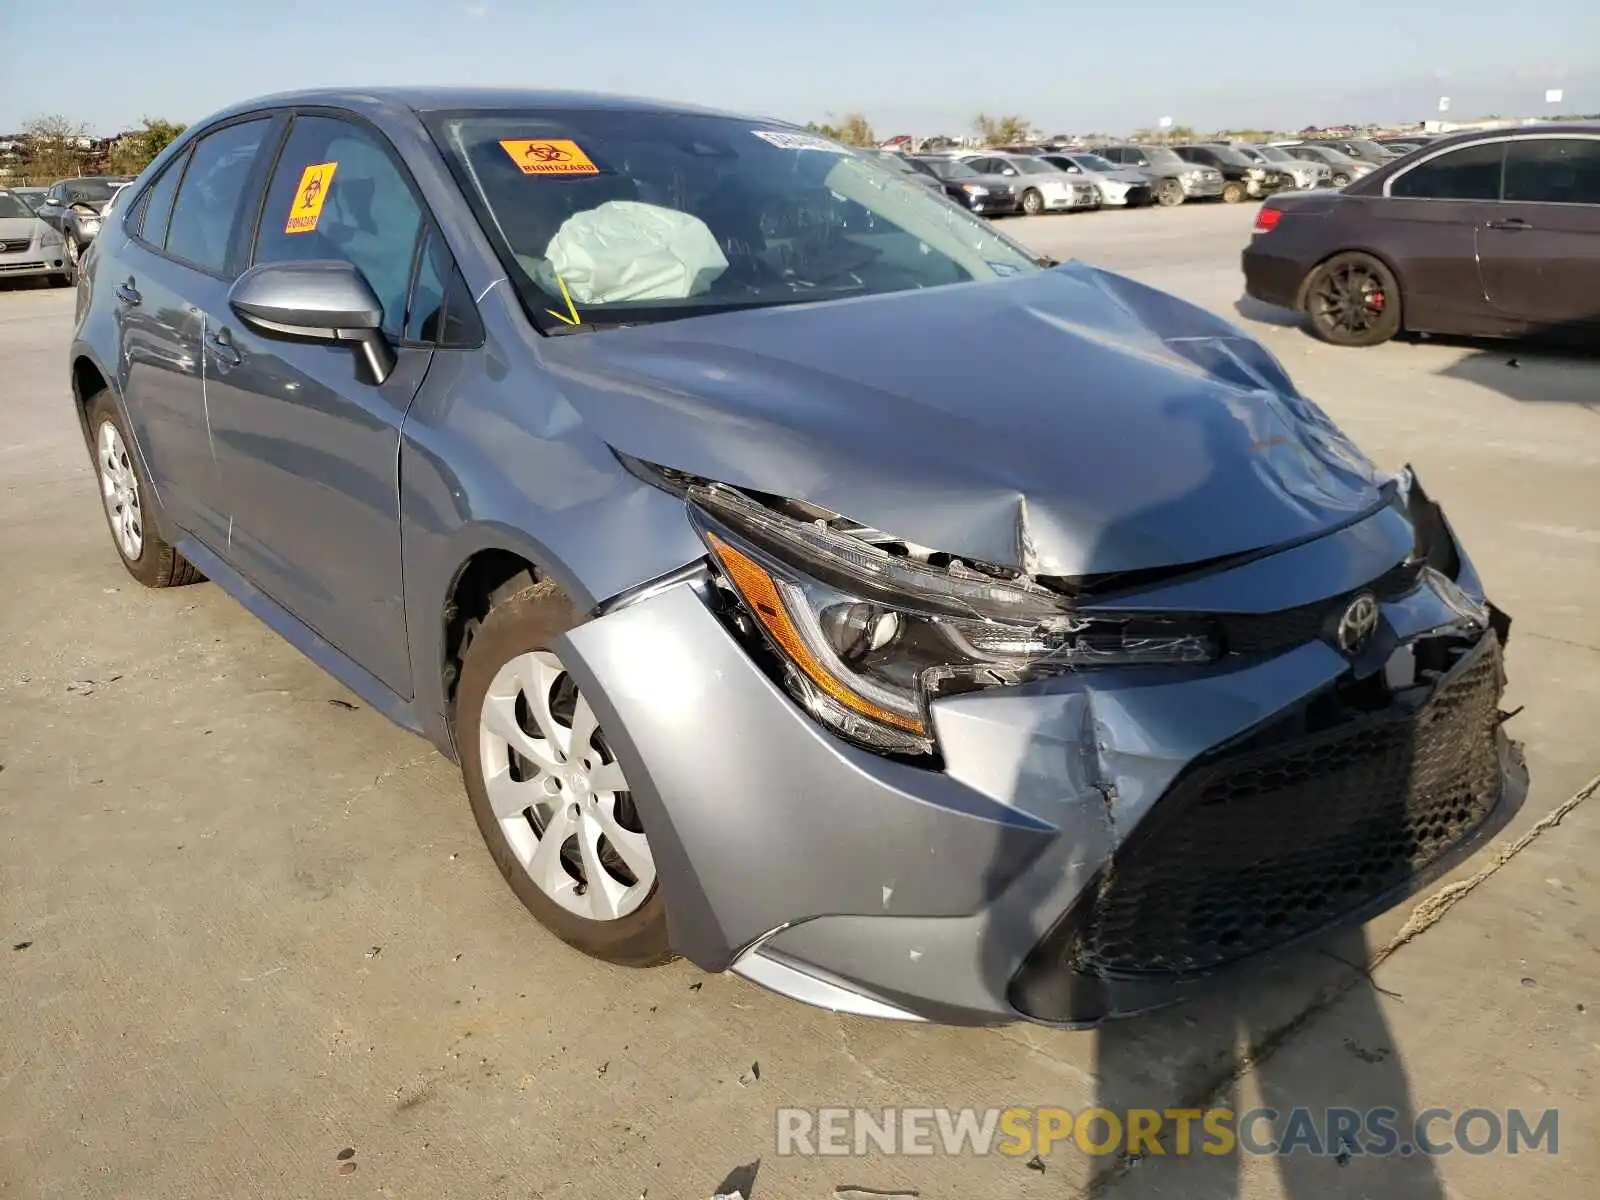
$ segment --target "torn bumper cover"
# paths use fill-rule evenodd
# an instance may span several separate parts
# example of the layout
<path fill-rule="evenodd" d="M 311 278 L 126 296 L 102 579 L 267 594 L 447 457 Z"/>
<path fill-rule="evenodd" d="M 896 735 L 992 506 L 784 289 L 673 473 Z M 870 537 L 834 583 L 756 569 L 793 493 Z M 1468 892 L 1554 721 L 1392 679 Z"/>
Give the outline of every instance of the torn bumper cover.
<path fill-rule="evenodd" d="M 1527 781 L 1498 714 L 1507 619 L 1486 602 L 1478 575 L 1437 508 L 1408 473 L 1378 489 L 1378 507 L 1316 538 L 1075 598 L 1072 612 L 1104 618 L 1179 613 L 1208 622 L 1217 652 L 1204 660 L 1070 669 L 929 700 L 931 757 L 873 753 L 829 732 L 774 660 L 723 562 L 573 630 L 558 649 L 629 760 L 635 800 L 650 830 L 675 949 L 708 970 L 732 969 L 800 1000 L 873 1015 L 977 1023 L 1024 1019 L 1082 1026 L 1181 1000 L 1213 975 L 1387 908 L 1482 844 L 1519 806 Z"/>

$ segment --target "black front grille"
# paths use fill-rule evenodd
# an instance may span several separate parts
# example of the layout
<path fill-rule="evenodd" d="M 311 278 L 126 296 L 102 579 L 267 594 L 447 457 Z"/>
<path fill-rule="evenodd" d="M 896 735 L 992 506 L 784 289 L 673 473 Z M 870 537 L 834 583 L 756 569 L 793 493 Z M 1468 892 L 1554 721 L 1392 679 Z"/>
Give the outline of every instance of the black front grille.
<path fill-rule="evenodd" d="M 31 244 L 31 238 L 0 240 L 0 253 L 14 253 L 28 249 Z"/>
<path fill-rule="evenodd" d="M 1064 931 L 1059 966 L 1089 975 L 1173 977 L 1201 973 L 1322 930 L 1391 893 L 1471 833 L 1491 813 L 1499 793 L 1499 761 L 1495 733 L 1503 679 L 1498 643 L 1492 634 L 1462 656 L 1420 710 L 1387 709 L 1287 743 L 1221 758 L 1198 768 L 1167 795 L 1114 861 L 1094 892 Z"/>
<path fill-rule="evenodd" d="M 1215 618 L 1225 653 L 1263 655 L 1278 653 L 1313 640 L 1325 632 L 1331 632 L 1355 595 L 1368 590 L 1381 602 L 1402 596 L 1416 585 L 1419 567 L 1413 564 L 1402 564 L 1385 573 L 1366 587 L 1297 607 L 1261 614 L 1217 614 Z"/>

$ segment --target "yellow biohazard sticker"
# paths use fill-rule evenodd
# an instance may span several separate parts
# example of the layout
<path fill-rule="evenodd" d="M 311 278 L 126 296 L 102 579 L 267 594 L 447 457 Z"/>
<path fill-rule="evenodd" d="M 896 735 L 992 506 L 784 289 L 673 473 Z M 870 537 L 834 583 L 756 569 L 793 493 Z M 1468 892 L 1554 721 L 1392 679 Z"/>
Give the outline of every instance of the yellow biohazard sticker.
<path fill-rule="evenodd" d="M 284 230 L 287 235 L 315 231 L 338 164 L 334 162 L 309 165 L 305 168 L 293 198 L 290 212 Z"/>
<path fill-rule="evenodd" d="M 558 139 L 503 139 L 499 143 L 524 175 L 599 175 L 599 169 L 574 141 Z"/>

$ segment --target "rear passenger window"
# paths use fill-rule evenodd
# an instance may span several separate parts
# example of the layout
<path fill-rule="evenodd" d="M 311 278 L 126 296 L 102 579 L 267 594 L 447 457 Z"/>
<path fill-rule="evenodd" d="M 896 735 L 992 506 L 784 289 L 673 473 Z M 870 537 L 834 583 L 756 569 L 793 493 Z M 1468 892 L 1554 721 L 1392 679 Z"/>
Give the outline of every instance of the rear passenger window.
<path fill-rule="evenodd" d="M 225 127 L 198 140 L 192 152 L 189 166 L 178 189 L 165 242 L 166 250 L 177 258 L 218 275 L 225 273 L 230 245 L 243 194 L 257 152 L 271 122 L 262 118 Z"/>
<path fill-rule="evenodd" d="M 177 191 L 190 155 L 186 152 L 169 165 L 145 195 L 142 214 L 138 219 L 137 235 L 144 241 L 158 248 L 165 248 L 168 227 Z"/>
<path fill-rule="evenodd" d="M 295 119 L 267 190 L 253 258 L 254 263 L 338 259 L 350 262 L 361 271 L 384 306 L 383 332 L 399 339 L 404 325 L 407 293 L 422 219 L 421 209 L 398 165 L 374 135 L 361 126 L 336 118 L 304 116 Z"/>
<path fill-rule="evenodd" d="M 1600 205 L 1600 140 L 1531 138 L 1511 141 L 1506 152 L 1504 199 L 1508 201 Z"/>
<path fill-rule="evenodd" d="M 1396 177 L 1390 185 L 1389 194 L 1394 197 L 1476 201 L 1491 201 L 1499 198 L 1505 142 L 1493 142 L 1463 147 L 1423 163 Z"/>

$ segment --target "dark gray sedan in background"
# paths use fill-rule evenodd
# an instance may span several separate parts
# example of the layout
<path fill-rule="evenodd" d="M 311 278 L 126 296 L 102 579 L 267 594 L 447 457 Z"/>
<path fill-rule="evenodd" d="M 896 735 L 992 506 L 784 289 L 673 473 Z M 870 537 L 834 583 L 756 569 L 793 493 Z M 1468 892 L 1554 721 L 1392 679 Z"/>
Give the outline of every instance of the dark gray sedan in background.
<path fill-rule="evenodd" d="M 473 815 L 501 872 L 535 917 L 572 946 L 618 964 L 649 966 L 677 954 L 818 1005 L 902 1019 L 1089 1024 L 1179 1000 L 1211 974 L 1383 909 L 1481 843 L 1519 804 L 1524 780 L 1497 713 L 1507 621 L 1414 474 L 1380 475 L 1259 345 L 1217 317 L 1124 277 L 1038 258 L 943 197 L 810 132 L 772 121 L 589 94 L 381 89 L 271 96 L 201 120 L 156 160 L 112 211 L 80 282 L 70 382 L 116 549 L 134 578 L 155 588 L 209 578 L 374 707 L 460 762 Z"/>

